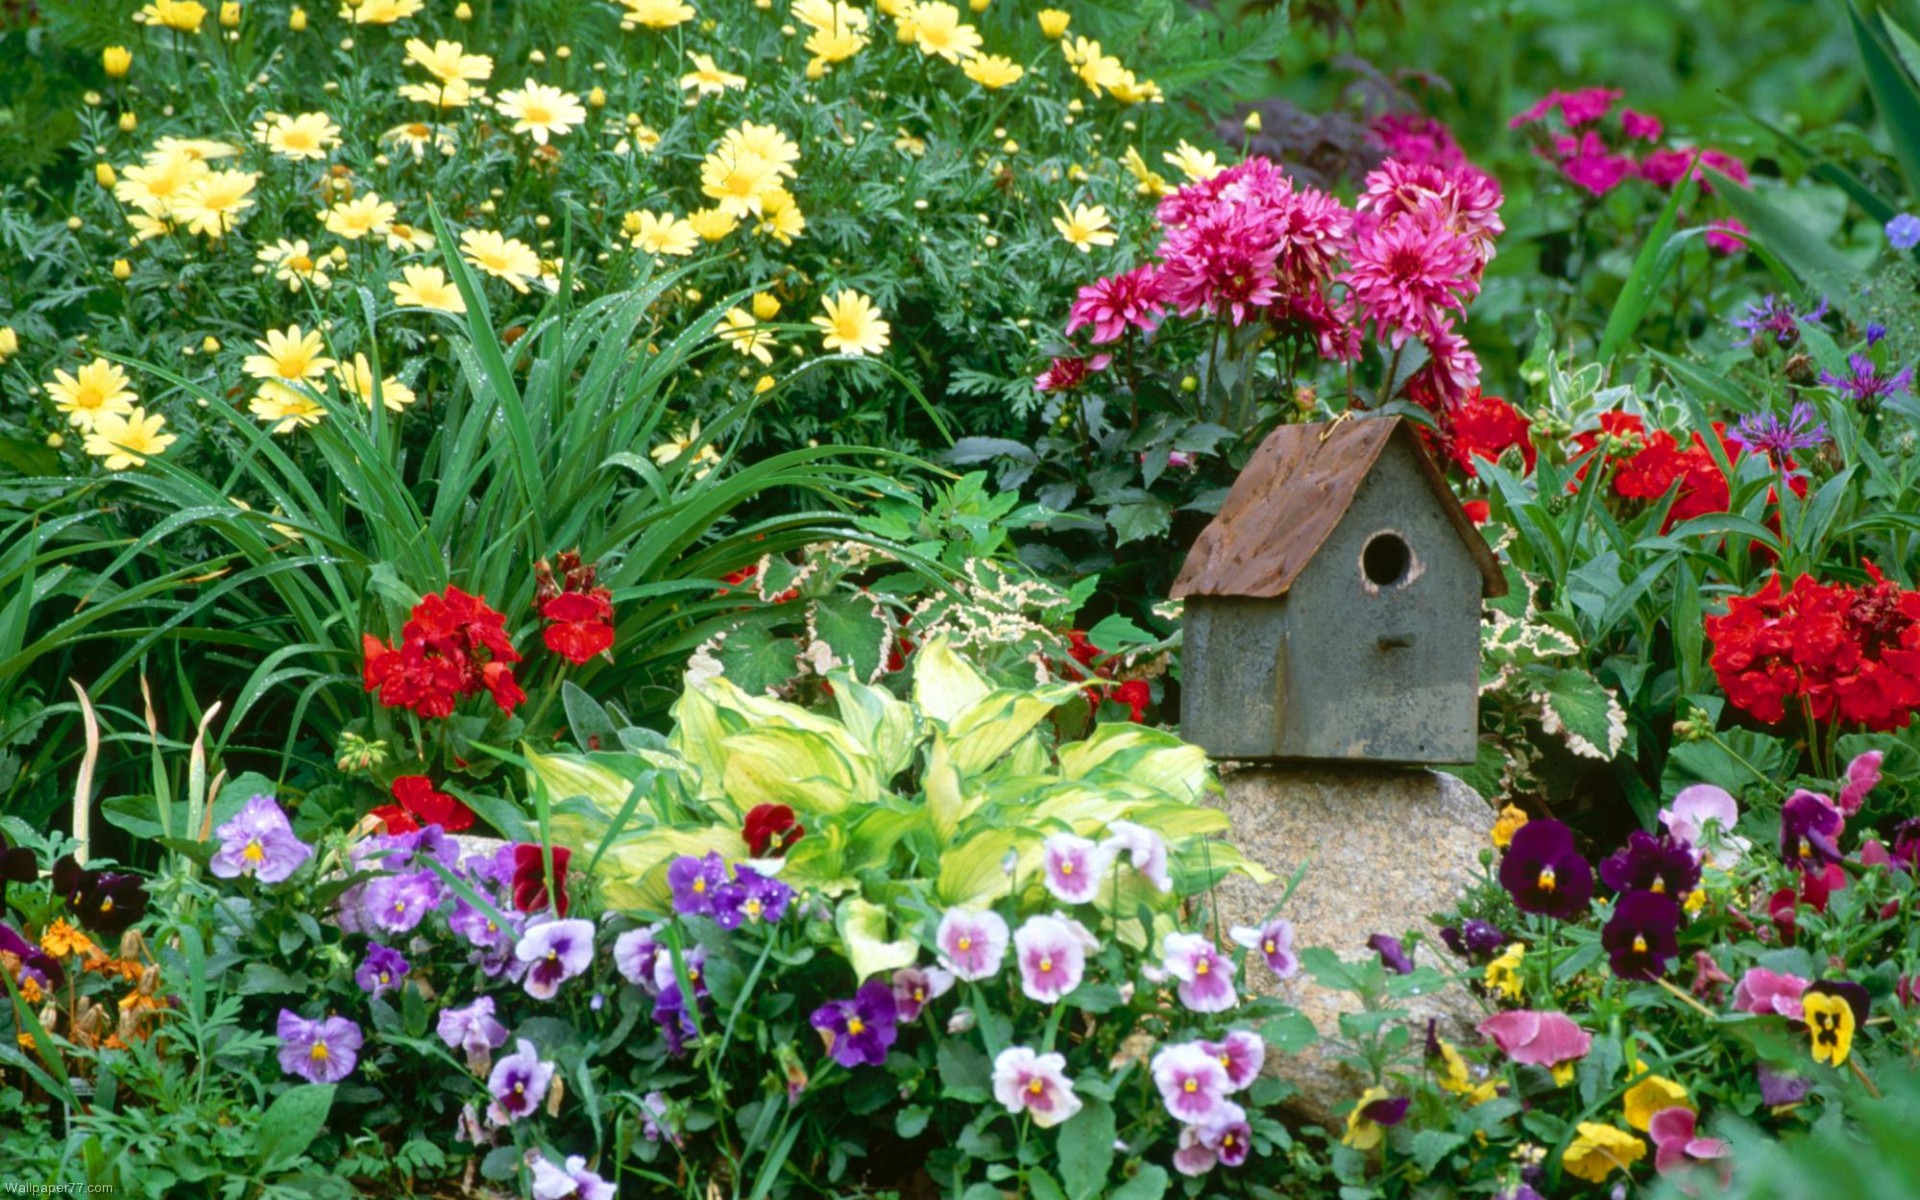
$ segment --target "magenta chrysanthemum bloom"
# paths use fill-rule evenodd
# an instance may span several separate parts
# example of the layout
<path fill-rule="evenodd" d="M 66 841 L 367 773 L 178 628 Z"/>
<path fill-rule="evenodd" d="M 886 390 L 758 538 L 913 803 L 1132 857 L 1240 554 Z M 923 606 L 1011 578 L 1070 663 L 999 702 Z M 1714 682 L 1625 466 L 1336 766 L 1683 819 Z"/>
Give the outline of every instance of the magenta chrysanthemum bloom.
<path fill-rule="evenodd" d="M 290 1010 L 281 1009 L 277 1023 L 277 1034 L 282 1044 L 277 1056 L 283 1071 L 313 1083 L 338 1083 L 354 1070 L 363 1041 L 362 1031 L 352 1020 L 336 1016 L 318 1020 L 307 1020 Z"/>
<path fill-rule="evenodd" d="M 1447 169 L 1439 166 L 1388 160 L 1366 177 L 1365 188 L 1355 206 L 1385 222 L 1406 216 L 1435 223 L 1473 242 L 1475 254 L 1483 263 L 1493 256 L 1495 240 L 1505 227 L 1498 214 L 1504 198 L 1493 179 L 1478 171 Z"/>
<path fill-rule="evenodd" d="M 1111 355 L 1102 354 L 1090 357 L 1063 356 L 1052 359 L 1047 369 L 1035 377 L 1036 390 L 1043 392 L 1070 391 L 1084 385 L 1091 375 L 1104 370 L 1111 362 Z"/>
<path fill-rule="evenodd" d="M 1189 225 L 1169 230 L 1159 250 L 1164 263 L 1159 279 L 1167 302 L 1186 316 L 1199 312 L 1228 316 L 1236 326 L 1245 324 L 1280 295 L 1278 271 L 1279 245 L 1263 216 L 1245 211 L 1225 209 L 1207 214 Z"/>
<path fill-rule="evenodd" d="M 1195 1012 L 1218 1012 L 1228 1010 L 1238 1003 L 1233 981 L 1233 965 L 1205 936 L 1197 934 L 1175 933 L 1166 936 L 1163 944 L 1164 970 L 1178 981 L 1176 992 L 1183 1005 Z"/>
<path fill-rule="evenodd" d="M 221 844 L 210 860 L 209 869 L 216 877 L 225 878 L 252 875 L 263 883 L 281 883 L 312 855 L 313 849 L 294 835 L 284 812 L 271 796 L 257 795 L 250 798 L 233 819 L 216 828 L 215 835 Z"/>
<path fill-rule="evenodd" d="M 1116 859 L 1123 854 L 1135 871 L 1141 874 L 1161 894 L 1169 893 L 1173 887 L 1166 843 L 1157 833 L 1134 822 L 1121 820 L 1110 823 L 1107 837 L 1101 845 Z"/>
<path fill-rule="evenodd" d="M 1624 108 L 1621 113 L 1623 134 L 1629 139 L 1653 142 L 1659 140 L 1665 129 L 1659 117 Z"/>
<path fill-rule="evenodd" d="M 1464 338 L 1459 335 L 1449 319 L 1423 339 L 1430 358 L 1409 381 L 1407 389 L 1415 394 L 1425 393 L 1436 397 L 1447 406 L 1463 402 L 1479 388 L 1481 370 L 1479 360 Z"/>
<path fill-rule="evenodd" d="M 1356 323 L 1354 310 L 1350 300 L 1331 301 L 1319 288 L 1283 294 L 1267 311 L 1268 322 L 1279 334 L 1311 341 L 1322 359 L 1338 362 L 1358 361 L 1363 349 L 1363 333 Z"/>
<path fill-rule="evenodd" d="M 1199 1046 L 1218 1060 L 1227 1073 L 1230 1092 L 1237 1092 L 1249 1086 L 1258 1076 L 1264 1061 L 1265 1043 L 1262 1038 L 1248 1030 L 1232 1030 L 1219 1042 L 1201 1041 Z"/>
<path fill-rule="evenodd" d="M 1283 279 L 1299 289 L 1330 279 L 1354 229 L 1354 215 L 1334 195 L 1315 189 L 1291 190 L 1267 204 L 1269 227 L 1279 238 L 1278 266 Z"/>
<path fill-rule="evenodd" d="M 1055 915 L 1030 917 L 1012 937 L 1024 995 L 1041 1003 L 1055 1003 L 1079 986 L 1084 976 L 1085 956 L 1089 950 L 1097 949 L 1098 943 L 1084 927 L 1070 918 Z"/>
<path fill-rule="evenodd" d="M 1009 931 L 1005 920 L 993 911 L 956 908 L 945 912 L 936 932 L 936 940 L 942 967 L 960 980 L 974 981 L 987 979 L 999 974 L 1009 942 Z"/>
<path fill-rule="evenodd" d="M 504 1045 L 508 1038 L 508 1030 L 495 1019 L 495 1004 L 492 997 L 482 995 L 463 1008 L 448 1008 L 439 1013 L 435 1032 L 449 1048 L 463 1051 L 469 1068 L 477 1075 L 489 1072 L 492 1060 L 492 1051 Z"/>
<path fill-rule="evenodd" d="M 1169 1113 L 1177 1120 L 1190 1125 L 1202 1125 L 1222 1116 L 1222 1106 L 1232 1089 L 1226 1067 L 1200 1043 L 1183 1043 L 1165 1047 L 1155 1054 L 1150 1064 L 1151 1075 Z"/>
<path fill-rule="evenodd" d="M 528 928 L 515 947 L 515 959 L 529 965 L 523 984 L 528 994 L 542 1000 L 551 999 L 562 982 L 585 972 L 592 963 L 594 924 L 584 918 L 541 922 Z"/>
<path fill-rule="evenodd" d="M 1046 888 L 1060 901 L 1067 904 L 1085 904 L 1095 899 L 1107 871 L 1110 854 L 1092 840 L 1069 834 L 1055 834 L 1046 839 L 1043 849 L 1044 879 Z"/>
<path fill-rule="evenodd" d="M 1026 1047 L 1014 1046 L 1002 1051 L 995 1060 L 993 1074 L 994 1098 L 1012 1114 L 1029 1113 L 1037 1126 L 1044 1128 L 1060 1124 L 1078 1112 L 1083 1105 L 1065 1071 L 1065 1057 L 1058 1053 L 1038 1054 Z"/>
<path fill-rule="evenodd" d="M 496 1125 L 506 1125 L 532 1114 L 544 1099 L 555 1070 L 555 1064 L 541 1060 L 533 1043 L 524 1038 L 517 1040 L 515 1053 L 499 1060 L 489 1075 L 488 1088 L 493 1100 L 488 1109 L 489 1119 Z"/>
<path fill-rule="evenodd" d="M 1348 270 L 1339 277 L 1349 288 L 1365 320 L 1396 347 L 1415 335 L 1424 338 L 1437 334 L 1447 325 L 1446 311 L 1464 309 L 1468 300 L 1480 289 L 1477 279 L 1479 264 L 1470 242 L 1433 223 L 1403 219 L 1375 226 L 1355 239 Z"/>
<path fill-rule="evenodd" d="M 615 1200 L 617 1193 L 614 1185 L 587 1168 L 585 1156 L 567 1156 L 563 1166 L 557 1166 L 535 1150 L 528 1161 L 531 1172 L 531 1183 L 534 1200 Z"/>
<path fill-rule="evenodd" d="M 1127 272 L 1098 280 L 1081 288 L 1070 310 L 1070 318 L 1065 331 L 1069 336 L 1080 328 L 1092 326 L 1091 342 L 1100 344 L 1117 340 L 1130 328 L 1151 332 L 1157 325 L 1163 310 L 1155 265 L 1149 263 Z"/>
<path fill-rule="evenodd" d="M 1231 928 L 1228 935 L 1235 943 L 1259 952 L 1277 976 L 1283 979 L 1289 978 L 1298 972 L 1300 963 L 1293 949 L 1294 928 L 1291 922 L 1283 918 L 1275 918 L 1259 928 L 1240 926 Z"/>

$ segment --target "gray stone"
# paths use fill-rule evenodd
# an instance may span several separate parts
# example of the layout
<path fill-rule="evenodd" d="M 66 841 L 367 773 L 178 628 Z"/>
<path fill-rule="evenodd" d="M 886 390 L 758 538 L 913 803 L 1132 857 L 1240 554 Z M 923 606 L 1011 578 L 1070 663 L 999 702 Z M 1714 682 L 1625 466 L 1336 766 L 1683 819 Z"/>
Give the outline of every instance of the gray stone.
<path fill-rule="evenodd" d="M 1430 770 L 1306 765 L 1223 768 L 1224 795 L 1213 800 L 1232 820 L 1231 838 L 1244 854 L 1279 877 L 1265 888 L 1239 876 L 1225 881 L 1216 896 L 1223 922 L 1256 926 L 1277 901 L 1287 881 L 1304 862 L 1307 872 L 1282 912 L 1296 927 L 1295 948 L 1325 947 L 1352 961 L 1373 955 L 1366 943 L 1370 935 L 1430 928 L 1426 917 L 1452 908 L 1476 876 L 1495 816 L 1489 805 L 1460 779 Z M 1367 1083 L 1319 1045 L 1298 1056 L 1268 1055 L 1267 1070 L 1301 1089 L 1290 1107 L 1304 1121 L 1332 1125 L 1334 1109 L 1358 1095 Z M 1252 983 L 1296 1007 L 1326 1036 L 1338 1034 L 1338 1015 L 1359 1007 L 1354 997 L 1317 986 L 1306 972 L 1282 982 L 1258 962 L 1247 972 Z M 1459 1038 L 1484 1015 L 1479 1004 L 1464 988 L 1449 988 L 1405 1005 L 1419 1027 L 1437 1016 L 1444 1036 Z M 1416 953 L 1417 960 L 1443 969 L 1459 969 L 1435 936 Z"/>

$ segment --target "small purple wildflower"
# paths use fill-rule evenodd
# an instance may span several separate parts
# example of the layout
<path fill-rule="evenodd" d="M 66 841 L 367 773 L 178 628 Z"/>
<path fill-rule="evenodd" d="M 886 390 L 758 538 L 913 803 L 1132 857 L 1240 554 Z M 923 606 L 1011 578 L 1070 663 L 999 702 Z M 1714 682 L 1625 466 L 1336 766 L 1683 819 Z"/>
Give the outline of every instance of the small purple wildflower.
<path fill-rule="evenodd" d="M 888 1049 L 896 1040 L 898 1015 L 893 991 L 887 983 L 871 981 L 861 987 L 851 999 L 832 1001 L 815 1010 L 810 1018 L 811 1025 L 820 1031 L 830 1054 L 842 1067 L 877 1066 L 884 1064 Z"/>
<path fill-rule="evenodd" d="M 1786 420 L 1775 412 L 1745 414 L 1728 437 L 1750 453 L 1767 455 L 1777 468 L 1782 468 L 1794 451 L 1815 449 L 1830 440 L 1826 425 L 1818 421 L 1816 411 L 1807 402 L 1794 403 Z"/>
<path fill-rule="evenodd" d="M 1733 320 L 1732 324 L 1755 338 L 1769 334 L 1780 347 L 1788 347 L 1797 342 L 1800 336 L 1800 321 L 1816 321 L 1825 316 L 1828 310 L 1828 303 L 1823 297 L 1814 309 L 1802 314 L 1797 311 L 1791 302 L 1777 295 L 1769 294 L 1757 303 L 1747 303 L 1745 316 Z"/>
<path fill-rule="evenodd" d="M 354 1071 L 364 1036 L 357 1024 L 347 1018 L 335 1016 L 319 1020 L 308 1020 L 289 1010 L 283 1008 L 278 1015 L 277 1032 L 282 1044 L 278 1052 L 278 1060 L 284 1072 L 314 1083 L 337 1083 Z"/>
<path fill-rule="evenodd" d="M 1849 357 L 1849 371 L 1845 376 L 1822 370 L 1819 376 L 1820 382 L 1849 398 L 1862 410 L 1871 410 L 1888 398 L 1910 391 L 1915 378 L 1912 367 L 1902 368 L 1889 375 L 1882 375 L 1878 366 L 1867 355 L 1855 354 Z"/>
<path fill-rule="evenodd" d="M 1899 213 L 1892 218 L 1885 224 L 1885 233 L 1890 245 L 1897 250 L 1907 251 L 1920 244 L 1920 219 L 1909 213 Z"/>
<path fill-rule="evenodd" d="M 400 980 L 410 972 L 410 965 L 407 959 L 397 951 L 378 943 L 371 943 L 365 958 L 354 976 L 357 985 L 372 996 L 377 997 L 400 986 Z"/>
<path fill-rule="evenodd" d="M 1886 337 L 1888 330 L 1884 325 L 1876 322 L 1870 322 L 1865 326 L 1864 334 L 1867 345 L 1871 347 Z"/>
<path fill-rule="evenodd" d="M 778 923 L 784 916 L 793 897 L 792 889 L 777 879 L 764 875 L 745 865 L 735 868 L 735 881 L 721 885 L 714 890 L 712 901 L 714 920 L 724 929 L 732 930 L 747 922 Z"/>
<path fill-rule="evenodd" d="M 1456 955 L 1477 961 L 1489 958 L 1508 944 L 1510 939 L 1497 927 L 1482 919 L 1470 918 L 1457 927 L 1448 926 L 1441 930 L 1441 938 Z"/>
<path fill-rule="evenodd" d="M 710 852 L 703 858 L 680 856 L 669 866 L 668 875 L 675 911 L 682 915 L 710 915 L 714 914 L 715 894 L 727 881 L 727 869 L 718 852 Z"/>
<path fill-rule="evenodd" d="M 1411 974 L 1415 968 L 1400 939 L 1381 933 L 1375 933 L 1368 940 L 1368 946 L 1378 954 L 1383 965 L 1392 973 L 1402 975 Z"/>

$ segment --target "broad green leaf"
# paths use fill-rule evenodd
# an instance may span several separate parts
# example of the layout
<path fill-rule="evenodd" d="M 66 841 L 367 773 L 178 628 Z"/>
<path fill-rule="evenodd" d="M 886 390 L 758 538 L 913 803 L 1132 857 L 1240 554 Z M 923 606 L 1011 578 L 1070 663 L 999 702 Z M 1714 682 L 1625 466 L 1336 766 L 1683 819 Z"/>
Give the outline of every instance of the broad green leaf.
<path fill-rule="evenodd" d="M 530 792 L 536 781 L 544 783 L 552 800 L 558 802 L 574 797 L 584 797 L 609 817 L 620 811 L 631 791 L 633 781 L 616 771 L 603 760 L 568 754 L 542 754 L 526 742 L 519 747 L 528 764 L 528 784 Z"/>
<path fill-rule="evenodd" d="M 1861 58 L 1869 91 L 1910 191 L 1920 188 L 1920 88 L 1916 88 L 1915 79 L 1897 60 L 1886 44 L 1865 18 L 1855 0 L 1848 0 L 1848 17 Z M 1884 10 L 1880 15 L 1892 25 Z"/>
<path fill-rule="evenodd" d="M 1011 881 L 1002 866 L 1009 853 L 1015 855 L 1015 875 L 1028 875 L 1038 862 L 1041 837 L 1037 832 L 1023 829 L 985 829 L 946 850 L 942 856 L 934 890 L 935 898 L 944 906 L 981 906 L 1011 890 Z"/>
<path fill-rule="evenodd" d="M 960 774 L 952 764 L 946 735 L 936 729 L 922 782 L 926 797 L 927 809 L 936 837 L 943 846 L 954 840 L 962 822 L 978 807 L 981 799 L 977 796 L 970 801 L 965 796 Z"/>
<path fill-rule="evenodd" d="M 830 676 L 834 687 L 833 696 L 841 719 L 854 741 L 868 749 L 880 782 L 890 781 L 911 763 L 916 740 L 916 720 L 912 707 L 885 690 L 855 680 L 849 672 L 839 671 Z"/>
<path fill-rule="evenodd" d="M 852 804 L 872 803 L 880 798 L 871 773 L 860 769 L 862 764 L 851 762 L 825 736 L 798 729 L 765 728 L 734 734 L 725 740 L 724 794 L 742 814 L 761 803 L 786 804 L 801 812 L 839 813 Z"/>
<path fill-rule="evenodd" d="M 835 658 L 848 665 L 859 679 L 870 681 L 878 677 L 892 647 L 893 628 L 872 598 L 857 592 L 823 597 L 813 603 L 811 629 L 814 636 L 830 648 Z"/>
<path fill-rule="evenodd" d="M 276 1098 L 259 1119 L 255 1132 L 258 1167 L 262 1174 L 284 1167 L 298 1159 L 322 1132 L 334 1099 L 335 1084 L 308 1084 L 291 1088 Z"/>
<path fill-rule="evenodd" d="M 954 652 L 943 635 L 933 639 L 919 649 L 914 656 L 913 701 L 923 714 L 944 724 L 953 722 L 962 712 L 982 699 L 992 690 L 986 679 Z"/>
<path fill-rule="evenodd" d="M 950 759 L 962 776 L 975 775 L 993 765 L 1059 705 L 1079 693 L 1080 684 L 1063 683 L 1028 691 L 997 690 L 966 708 L 951 721 L 948 731 Z"/>
<path fill-rule="evenodd" d="M 1112 1106 L 1103 1100 L 1086 1101 L 1080 1112 L 1061 1126 L 1057 1147 L 1061 1182 L 1070 1200 L 1091 1200 L 1102 1195 L 1115 1158 L 1116 1117 Z"/>
<path fill-rule="evenodd" d="M 1533 697 L 1542 707 L 1542 726 L 1548 734 L 1562 734 L 1572 752 L 1583 757 L 1608 760 L 1618 753 L 1626 739 L 1626 714 L 1614 694 L 1582 669 L 1560 669 L 1541 682 Z"/>
<path fill-rule="evenodd" d="M 1699 185 L 1695 172 L 1690 171 L 1682 183 L 1674 188 L 1643 244 L 1611 312 L 1601 340 L 1598 357 L 1603 364 L 1610 362 L 1637 329 L 1684 247 L 1684 242 L 1675 239 L 1674 229 L 1681 212 L 1690 206 Z"/>
<path fill-rule="evenodd" d="M 888 908 L 857 897 L 849 897 L 842 900 L 835 913 L 835 925 L 859 982 L 879 973 L 891 971 L 912 965 L 919 954 L 918 942 L 911 936 L 888 941 Z"/>

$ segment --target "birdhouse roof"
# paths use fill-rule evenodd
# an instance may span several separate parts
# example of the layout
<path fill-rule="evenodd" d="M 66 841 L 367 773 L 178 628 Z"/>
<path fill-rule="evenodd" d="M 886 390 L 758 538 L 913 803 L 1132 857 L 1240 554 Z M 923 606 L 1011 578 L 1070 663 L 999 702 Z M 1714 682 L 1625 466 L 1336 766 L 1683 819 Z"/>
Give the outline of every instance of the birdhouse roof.
<path fill-rule="evenodd" d="M 1389 444 L 1397 439 L 1407 447 L 1436 505 L 1442 510 L 1482 573 L 1484 597 L 1505 595 L 1507 582 L 1495 556 L 1466 513 L 1413 427 L 1398 416 L 1279 426 L 1263 442 L 1231 488 L 1221 509 L 1193 546 L 1171 590 L 1172 597 L 1219 596 L 1278 598 L 1286 593 L 1340 523 Z"/>

